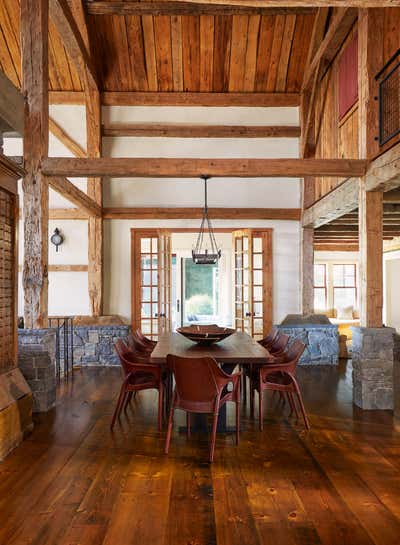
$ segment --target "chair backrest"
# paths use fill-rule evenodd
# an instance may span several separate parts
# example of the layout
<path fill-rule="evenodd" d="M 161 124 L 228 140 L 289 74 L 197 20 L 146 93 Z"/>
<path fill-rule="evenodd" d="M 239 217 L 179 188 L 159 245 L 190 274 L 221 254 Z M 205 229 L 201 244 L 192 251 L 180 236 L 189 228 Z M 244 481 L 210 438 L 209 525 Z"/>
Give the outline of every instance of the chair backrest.
<path fill-rule="evenodd" d="M 264 345 L 268 345 L 272 343 L 275 340 L 279 333 L 279 331 L 278 329 L 274 327 L 266 337 L 259 341 L 260 344 Z"/>
<path fill-rule="evenodd" d="M 183 402 L 188 408 L 191 404 L 195 408 L 197 403 L 213 403 L 220 391 L 218 383 L 218 378 L 220 374 L 220 370 L 215 360 L 209 357 L 195 358 L 186 358 L 173 355 L 167 355 L 167 363 L 169 368 L 174 374 L 176 385 L 176 392 L 179 401 Z"/>
<path fill-rule="evenodd" d="M 115 348 L 120 360 L 121 365 L 123 368 L 125 375 L 132 371 L 132 364 L 130 360 L 132 359 L 132 352 L 123 339 L 118 338 L 114 343 Z"/>
<path fill-rule="evenodd" d="M 298 361 L 302 355 L 306 347 L 304 343 L 298 339 L 296 339 L 290 346 L 286 353 L 285 359 L 288 361 L 292 361 L 296 360 Z"/>
<path fill-rule="evenodd" d="M 140 353 L 150 352 L 149 351 L 149 347 L 142 341 L 133 333 L 127 337 L 127 343 L 129 347 L 132 351 L 136 351 Z"/>
<path fill-rule="evenodd" d="M 272 344 L 271 347 L 271 351 L 274 352 L 283 351 L 286 347 L 289 341 L 289 335 L 283 333 L 279 333 L 275 340 Z"/>
<path fill-rule="evenodd" d="M 142 343 L 147 346 L 152 346 L 157 343 L 154 341 L 148 338 L 142 333 L 140 329 L 137 329 L 134 333 L 135 338 Z"/>

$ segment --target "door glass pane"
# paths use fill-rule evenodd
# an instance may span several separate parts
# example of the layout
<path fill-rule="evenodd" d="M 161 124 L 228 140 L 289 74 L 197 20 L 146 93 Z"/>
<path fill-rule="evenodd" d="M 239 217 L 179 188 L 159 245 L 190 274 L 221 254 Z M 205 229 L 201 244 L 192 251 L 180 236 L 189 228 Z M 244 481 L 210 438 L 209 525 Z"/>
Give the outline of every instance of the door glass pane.
<path fill-rule="evenodd" d="M 253 252 L 257 253 L 261 253 L 262 251 L 262 238 L 260 237 L 253 237 Z"/>
<path fill-rule="evenodd" d="M 149 286 L 151 283 L 151 275 L 150 270 L 145 270 L 143 271 L 142 272 L 142 285 Z"/>
<path fill-rule="evenodd" d="M 253 267 L 256 269 L 262 269 L 262 255 L 260 254 L 254 254 L 253 257 Z"/>
<path fill-rule="evenodd" d="M 151 251 L 151 239 L 149 238 L 141 238 L 141 253 L 150 253 Z"/>
<path fill-rule="evenodd" d="M 260 270 L 254 270 L 253 273 L 253 283 L 256 285 L 262 285 L 263 281 L 263 272 Z"/>
<path fill-rule="evenodd" d="M 255 316 L 258 317 L 262 317 L 262 314 L 263 306 L 262 302 L 254 302 L 253 305 L 253 311 Z"/>
<path fill-rule="evenodd" d="M 147 287 L 143 287 L 142 290 L 142 301 L 150 301 L 151 297 L 151 288 Z"/>
<path fill-rule="evenodd" d="M 141 268 L 144 269 L 150 269 L 151 267 L 151 255 L 142 255 L 141 260 Z"/>
<path fill-rule="evenodd" d="M 261 301 L 263 300 L 262 287 L 257 287 L 256 285 L 253 289 L 253 296 L 255 301 Z"/>
<path fill-rule="evenodd" d="M 151 304 L 149 303 L 143 303 L 141 307 L 142 310 L 141 313 L 143 317 L 150 318 L 151 316 Z"/>

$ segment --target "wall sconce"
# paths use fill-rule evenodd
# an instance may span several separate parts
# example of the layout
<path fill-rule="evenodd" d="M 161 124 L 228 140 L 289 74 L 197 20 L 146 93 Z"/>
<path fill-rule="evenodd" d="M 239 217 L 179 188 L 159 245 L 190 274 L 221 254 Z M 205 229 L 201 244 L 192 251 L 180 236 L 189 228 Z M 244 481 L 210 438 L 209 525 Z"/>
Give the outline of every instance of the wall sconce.
<path fill-rule="evenodd" d="M 50 239 L 52 244 L 53 243 L 56 247 L 56 252 L 58 252 L 58 247 L 64 242 L 64 238 L 59 229 L 57 228 L 55 228 L 54 232 Z"/>

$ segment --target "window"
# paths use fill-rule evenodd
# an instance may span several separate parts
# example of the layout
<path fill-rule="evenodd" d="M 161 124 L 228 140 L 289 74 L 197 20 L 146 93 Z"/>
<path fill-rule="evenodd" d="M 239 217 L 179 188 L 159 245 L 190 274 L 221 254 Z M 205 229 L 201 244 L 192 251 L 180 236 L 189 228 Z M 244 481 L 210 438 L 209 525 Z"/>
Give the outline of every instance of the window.
<path fill-rule="evenodd" d="M 342 119 L 346 114 L 358 100 L 358 37 L 355 35 L 344 50 L 339 61 L 339 119 Z"/>
<path fill-rule="evenodd" d="M 326 270 L 326 264 L 314 264 L 314 308 L 317 310 L 326 310 L 327 306 L 327 286 L 326 277 L 327 279 Z"/>
<path fill-rule="evenodd" d="M 355 308 L 357 303 L 357 289 L 356 268 L 356 264 L 333 264 L 333 301 L 335 309 L 342 309 L 347 307 L 351 307 Z"/>

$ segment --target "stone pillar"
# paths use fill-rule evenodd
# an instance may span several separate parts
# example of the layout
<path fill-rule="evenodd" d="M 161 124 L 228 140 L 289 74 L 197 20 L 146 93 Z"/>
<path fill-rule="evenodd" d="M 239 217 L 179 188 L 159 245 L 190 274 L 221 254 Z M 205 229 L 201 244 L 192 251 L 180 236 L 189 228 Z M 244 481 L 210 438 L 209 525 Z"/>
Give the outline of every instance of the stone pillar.
<path fill-rule="evenodd" d="M 391 328 L 379 328 L 353 327 L 352 345 L 353 373 L 353 401 L 359 408 L 370 410 L 390 410 L 394 408 L 394 383 L 393 379 L 394 367 L 394 338 L 395 330 Z"/>
<path fill-rule="evenodd" d="M 21 329 L 19 333 L 18 346 L 19 344 L 19 353 L 18 358 L 19 366 L 32 391 L 33 399 L 33 412 L 46 412 L 55 406 L 56 400 L 56 367 L 55 363 L 56 345 L 56 331 L 53 329 Z"/>
<path fill-rule="evenodd" d="M 396 333 L 394 336 L 394 370 L 393 377 L 394 385 L 393 383 L 394 403 L 394 414 L 397 419 L 400 419 L 400 335 Z"/>

